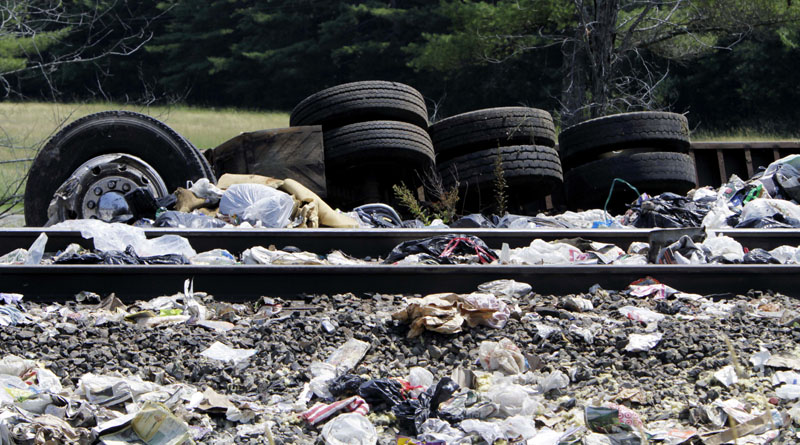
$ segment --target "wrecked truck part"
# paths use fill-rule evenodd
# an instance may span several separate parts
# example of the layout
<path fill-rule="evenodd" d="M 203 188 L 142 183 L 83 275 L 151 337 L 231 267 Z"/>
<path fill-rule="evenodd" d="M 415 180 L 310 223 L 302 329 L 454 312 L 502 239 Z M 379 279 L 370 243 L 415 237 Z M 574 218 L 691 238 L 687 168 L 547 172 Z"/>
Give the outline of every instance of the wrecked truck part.
<path fill-rule="evenodd" d="M 161 122 L 143 114 L 126 111 L 108 111 L 88 115 L 68 125 L 51 138 L 35 159 L 30 169 L 25 192 L 25 217 L 27 226 L 44 226 L 48 221 L 48 208 L 57 193 L 53 215 L 58 216 L 60 210 L 65 219 L 102 217 L 89 211 L 92 202 L 104 201 L 111 214 L 120 210 L 119 196 L 123 185 L 147 187 L 164 194 L 204 177 L 215 180 L 209 165 L 196 148 L 176 132 Z M 60 199 L 62 204 L 74 201 L 74 206 L 58 208 Z M 106 193 L 116 194 L 103 198 Z M 88 198 L 93 193 L 96 198 Z"/>

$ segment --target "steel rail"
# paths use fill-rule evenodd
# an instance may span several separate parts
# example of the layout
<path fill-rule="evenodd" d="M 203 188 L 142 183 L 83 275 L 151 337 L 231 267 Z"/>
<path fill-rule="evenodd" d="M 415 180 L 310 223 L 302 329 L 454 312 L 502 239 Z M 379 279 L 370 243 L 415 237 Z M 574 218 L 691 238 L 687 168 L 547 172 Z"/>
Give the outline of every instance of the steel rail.
<path fill-rule="evenodd" d="M 183 290 L 183 283 L 188 278 L 194 278 L 194 290 L 211 293 L 220 300 L 239 301 L 265 296 L 296 297 L 306 294 L 366 293 L 423 294 L 438 292 L 472 292 L 480 283 L 498 279 L 512 279 L 531 284 L 537 293 L 548 294 L 585 293 L 595 283 L 607 289 L 620 290 L 639 278 L 650 276 L 681 291 L 704 294 L 744 293 L 751 289 L 780 292 L 792 296 L 800 296 L 800 265 L 690 265 L 607 266 L 599 265 L 538 266 L 463 265 L 422 266 L 390 265 L 360 266 L 166 266 L 160 265 L 142 266 L 66 265 L 52 266 L 36 265 L 32 266 L 0 266 L 0 291 L 22 293 L 27 301 L 46 301 L 71 300 L 80 290 L 92 291 L 104 296 L 112 292 L 126 301 L 176 293 Z"/>

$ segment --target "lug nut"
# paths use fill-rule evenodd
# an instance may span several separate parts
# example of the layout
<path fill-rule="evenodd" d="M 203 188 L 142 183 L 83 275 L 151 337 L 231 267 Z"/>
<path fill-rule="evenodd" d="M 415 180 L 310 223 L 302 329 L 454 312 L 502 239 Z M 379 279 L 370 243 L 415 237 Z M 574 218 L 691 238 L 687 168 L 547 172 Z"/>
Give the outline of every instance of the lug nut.
<path fill-rule="evenodd" d="M 97 196 L 103 195 L 102 194 L 103 192 L 101 188 L 99 187 L 95 187 L 93 190 L 94 194 Z"/>
<path fill-rule="evenodd" d="M 108 182 L 108 187 L 109 189 L 113 189 L 116 188 L 117 184 L 117 181 L 113 180 Z"/>
<path fill-rule="evenodd" d="M 122 188 L 123 192 L 127 192 L 130 191 L 131 187 L 130 184 L 125 183 L 125 184 L 122 185 Z"/>
<path fill-rule="evenodd" d="M 96 203 L 94 201 L 91 201 L 87 202 L 87 207 L 90 209 L 94 209 L 96 207 Z"/>

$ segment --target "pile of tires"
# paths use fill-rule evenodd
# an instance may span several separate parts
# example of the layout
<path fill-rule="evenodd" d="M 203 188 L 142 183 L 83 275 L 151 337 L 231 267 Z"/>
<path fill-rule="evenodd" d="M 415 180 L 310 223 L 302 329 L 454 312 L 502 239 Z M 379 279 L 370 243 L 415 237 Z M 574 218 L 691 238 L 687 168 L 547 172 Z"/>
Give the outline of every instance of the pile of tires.
<path fill-rule="evenodd" d="M 563 179 L 560 157 L 555 147 L 555 127 L 551 116 L 547 111 L 524 107 L 504 107 L 479 110 L 457 115 L 438 121 L 429 128 L 436 155 L 438 170 L 446 190 L 458 184 L 460 198 L 459 210 L 466 212 L 495 211 L 498 199 L 496 189 L 498 155 L 503 178 L 508 186 L 506 193 L 507 209 L 513 212 L 526 212 L 543 207 L 543 198 L 561 184 Z"/>
<path fill-rule="evenodd" d="M 605 204 L 613 181 L 617 178 L 624 180 L 633 186 L 641 193 L 653 195 L 665 192 L 683 194 L 696 186 L 697 180 L 694 160 L 688 153 L 690 146 L 688 122 L 684 115 L 666 112 L 635 112 L 612 115 L 588 120 L 564 129 L 559 135 L 559 150 L 565 170 L 564 189 L 569 208 L 574 209 L 602 208 Z M 617 212 L 623 211 L 626 205 L 637 199 L 637 193 L 619 182 L 614 188 L 608 208 Z"/>
<path fill-rule="evenodd" d="M 179 187 L 185 187 L 187 182 L 205 178 L 216 182 L 211 166 L 199 151 L 188 141 L 164 123 L 143 114 L 127 111 L 105 111 L 83 117 L 68 125 L 53 136 L 37 155 L 30 168 L 25 190 L 24 211 L 27 226 L 41 226 L 66 219 L 98 219 L 112 221 L 131 212 L 125 196 L 141 188 L 146 189 L 154 198 L 163 198 Z"/>
<path fill-rule="evenodd" d="M 334 205 L 346 208 L 372 202 L 393 202 L 392 186 L 402 182 L 412 188 L 419 184 L 420 178 L 434 164 L 434 153 L 431 140 L 427 132 L 428 124 L 427 109 L 422 95 L 409 85 L 386 81 L 359 81 L 335 86 L 318 92 L 302 100 L 292 111 L 290 117 L 290 126 L 321 125 L 323 130 L 328 200 Z"/>

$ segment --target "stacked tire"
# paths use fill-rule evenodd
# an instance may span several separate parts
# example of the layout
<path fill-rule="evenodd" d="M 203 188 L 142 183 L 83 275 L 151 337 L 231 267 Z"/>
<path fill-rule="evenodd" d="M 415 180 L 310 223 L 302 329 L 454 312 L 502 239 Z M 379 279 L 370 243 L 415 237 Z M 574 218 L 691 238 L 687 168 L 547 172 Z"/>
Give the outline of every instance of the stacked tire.
<path fill-rule="evenodd" d="M 524 212 L 543 206 L 543 198 L 562 183 L 563 177 L 559 155 L 555 148 L 555 129 L 552 117 L 548 112 L 534 108 L 520 107 L 501 107 L 474 111 L 450 117 L 432 124 L 429 130 L 436 154 L 438 170 L 446 190 L 458 184 L 462 210 L 466 212 L 495 211 L 497 203 L 496 181 L 498 156 L 503 177 L 508 186 L 506 193 L 508 210 Z"/>
<path fill-rule="evenodd" d="M 697 180 L 695 165 L 693 159 L 688 153 L 690 145 L 688 123 L 684 115 L 666 112 L 636 112 L 612 115 L 589 120 L 567 128 L 559 134 L 559 149 L 565 170 L 564 187 L 568 206 L 572 209 L 602 208 L 607 200 L 612 182 L 618 178 L 628 182 L 640 192 L 652 195 L 667 192 L 683 194 L 696 186 Z M 625 184 L 616 184 L 608 206 L 609 210 L 619 212 L 639 196 Z"/>
<path fill-rule="evenodd" d="M 322 125 L 325 151 L 326 175 L 328 187 L 328 200 L 335 205 L 343 207 L 352 207 L 370 202 L 392 202 L 392 186 L 402 182 L 413 188 L 426 170 L 431 168 L 434 162 L 434 153 L 431 140 L 427 132 L 428 122 L 427 110 L 422 95 L 412 87 L 399 83 L 383 81 L 362 81 L 335 86 L 318 92 L 301 101 L 293 110 L 290 117 L 290 126 Z"/>

